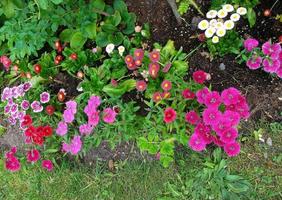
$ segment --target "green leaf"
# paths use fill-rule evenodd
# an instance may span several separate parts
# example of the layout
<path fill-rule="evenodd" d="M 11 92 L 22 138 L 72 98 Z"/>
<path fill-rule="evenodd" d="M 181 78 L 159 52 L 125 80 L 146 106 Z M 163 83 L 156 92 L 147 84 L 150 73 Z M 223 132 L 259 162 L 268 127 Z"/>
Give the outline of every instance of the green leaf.
<path fill-rule="evenodd" d="M 70 42 L 70 41 L 72 37 L 75 32 L 73 29 L 66 29 L 62 31 L 59 36 L 60 39 L 65 42 Z"/>
<path fill-rule="evenodd" d="M 117 27 L 109 23 L 107 24 L 105 24 L 101 26 L 101 27 L 104 32 L 112 34 L 113 33 L 117 31 L 118 30 Z"/>
<path fill-rule="evenodd" d="M 104 86 L 103 91 L 108 95 L 111 97 L 119 97 L 123 95 L 125 93 L 130 91 L 136 87 L 136 81 L 134 79 L 130 79 L 121 83 L 120 82 L 118 86 L 114 86 L 111 84 L 107 84 L 109 85 Z"/>
<path fill-rule="evenodd" d="M 162 55 L 163 53 L 165 58 L 166 58 L 172 55 L 174 55 L 175 51 L 174 41 L 170 40 L 168 40 L 168 41 L 162 50 L 161 49 Z"/>
<path fill-rule="evenodd" d="M 161 154 L 160 159 L 161 162 L 164 167 L 168 167 L 171 163 L 173 161 L 173 157 L 164 155 Z"/>
<path fill-rule="evenodd" d="M 85 32 L 87 33 L 87 37 L 91 39 L 95 39 L 96 37 L 96 23 L 91 23 L 85 26 Z"/>
<path fill-rule="evenodd" d="M 63 0 L 51 0 L 53 3 L 57 5 L 63 2 Z"/>
<path fill-rule="evenodd" d="M 48 0 L 38 0 L 39 5 L 41 9 L 46 10 L 48 7 Z"/>
<path fill-rule="evenodd" d="M 121 32 L 117 32 L 116 34 L 109 35 L 108 38 L 110 43 L 112 43 L 117 46 L 121 44 L 123 40 L 123 38 L 124 38 L 122 33 Z"/>
<path fill-rule="evenodd" d="M 14 16 L 15 14 L 15 8 L 14 4 L 10 1 L 6 1 L 6 3 L 3 3 L 3 9 L 4 15 L 8 18 L 10 18 Z"/>
<path fill-rule="evenodd" d="M 87 39 L 85 38 L 81 32 L 76 32 L 76 34 L 75 32 L 71 38 L 70 43 L 71 48 L 76 49 L 81 49 L 85 43 Z"/>
<path fill-rule="evenodd" d="M 127 12 L 127 7 L 124 1 L 122 0 L 114 0 L 113 5 L 114 9 L 119 11 L 120 12 Z"/>
<path fill-rule="evenodd" d="M 138 140 L 138 147 L 142 150 L 147 150 L 149 145 L 147 139 L 144 137 L 140 137 Z"/>
<path fill-rule="evenodd" d="M 248 8 L 247 17 L 251 28 L 252 27 L 255 25 L 256 21 L 256 14 L 254 10 L 252 8 Z"/>
<path fill-rule="evenodd" d="M 121 16 L 119 11 L 115 11 L 115 14 L 114 15 L 109 17 L 109 21 L 113 24 L 111 25 L 118 26 L 120 24 L 121 20 Z"/>
<path fill-rule="evenodd" d="M 103 11 L 105 7 L 106 4 L 105 3 L 103 0 L 94 0 L 94 2 L 92 2 L 93 7 L 98 10 Z"/>
<path fill-rule="evenodd" d="M 97 34 L 96 41 L 97 45 L 100 47 L 104 47 L 109 43 L 108 38 L 108 34 L 104 32 L 100 32 Z"/>

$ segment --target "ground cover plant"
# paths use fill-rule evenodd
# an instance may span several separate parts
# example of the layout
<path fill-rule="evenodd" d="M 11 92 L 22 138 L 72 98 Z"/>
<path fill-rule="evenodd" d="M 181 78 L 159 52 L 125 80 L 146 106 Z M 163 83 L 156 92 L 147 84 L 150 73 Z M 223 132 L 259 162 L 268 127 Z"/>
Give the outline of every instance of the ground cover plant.
<path fill-rule="evenodd" d="M 25 173 L 30 170 L 45 174 L 43 179 L 56 174 L 58 170 L 73 172 L 72 165 L 82 167 L 81 173 L 90 173 L 83 170 L 84 165 L 88 170 L 88 165 L 102 171 L 90 178 L 91 184 L 83 186 L 87 181 L 80 184 L 85 190 L 93 184 L 92 177 L 105 186 L 93 196 L 88 194 L 90 199 L 115 199 L 122 188 L 115 188 L 112 183 L 107 184 L 101 179 L 119 176 L 128 163 L 136 162 L 149 168 L 167 171 L 171 175 L 161 187 L 149 192 L 148 197 L 133 193 L 126 198 L 155 199 L 250 199 L 258 197 L 257 187 L 262 188 L 266 182 L 253 184 L 253 180 L 244 169 L 250 169 L 245 162 L 236 167 L 235 161 L 252 152 L 248 142 L 253 140 L 258 147 L 268 151 L 275 143 L 275 148 L 270 168 L 279 174 L 275 167 L 280 166 L 279 143 L 274 140 L 281 131 L 282 114 L 281 77 L 282 62 L 281 37 L 281 23 L 277 17 L 281 6 L 279 2 L 264 3 L 255 0 L 249 1 L 177 1 L 182 20 L 171 18 L 176 15 L 177 9 L 170 2 L 150 3 L 156 5 L 155 16 L 146 7 L 145 0 L 138 2 L 118 0 L 106 1 L 102 0 L 52 1 L 43 0 L 39 1 L 6 1 L 1 4 L 1 33 L 0 53 L 1 73 L 0 132 L 1 166 L 4 171 L 2 176 Z M 280 192 L 270 192 L 261 198 L 279 198 Z M 41 193 L 30 192 L 30 198 L 40 198 Z M 276 28 L 271 34 L 267 30 L 270 25 Z M 269 158 L 262 149 L 259 154 L 264 154 L 264 159 Z M 9 186 L 3 186 L 4 191 L 10 191 Z M 266 123 L 258 127 L 258 120 Z M 278 181 L 266 176 L 268 181 Z M 109 171 L 98 168 L 107 166 Z M 63 198 L 76 198 L 74 192 L 72 197 L 67 196 Z M 5 198 L 8 194 L 4 192 L 0 194 Z M 257 173 L 265 170 L 258 167 Z M 255 157 L 263 160 L 263 155 Z M 198 186 L 206 185 L 205 189 Z M 192 166 L 191 170 L 184 169 Z M 41 180 L 41 176 L 34 176 Z"/>

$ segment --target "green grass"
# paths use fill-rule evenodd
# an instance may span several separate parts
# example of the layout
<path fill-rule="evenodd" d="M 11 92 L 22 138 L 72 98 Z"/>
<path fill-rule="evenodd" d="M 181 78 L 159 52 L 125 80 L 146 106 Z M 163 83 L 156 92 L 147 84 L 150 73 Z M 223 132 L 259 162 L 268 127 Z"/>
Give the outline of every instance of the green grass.
<path fill-rule="evenodd" d="M 199 154 L 190 152 L 181 151 L 177 156 L 178 163 L 166 169 L 157 162 L 121 162 L 117 163 L 116 172 L 110 172 L 105 165 L 101 164 L 95 166 L 89 167 L 71 163 L 65 161 L 52 172 L 47 172 L 35 166 L 27 168 L 22 168 L 20 172 L 15 173 L 11 173 L 3 169 L 3 163 L 0 163 L 0 199 L 11 200 L 47 200 L 52 199 L 73 200 L 77 199 L 88 200 L 112 200 L 141 200 L 186 199 L 184 198 L 170 198 L 175 195 L 169 187 L 175 187 L 184 197 L 189 190 L 183 181 L 188 179 L 198 172 L 203 170 L 204 164 L 209 153 Z M 246 137 L 240 154 L 237 158 L 227 159 L 229 173 L 239 175 L 250 182 L 252 187 L 249 192 L 250 199 L 261 200 L 277 200 L 282 199 L 282 156 L 281 149 L 282 139 L 281 134 L 282 132 L 280 124 L 268 124 L 262 123 L 257 125 L 256 130 L 262 129 L 264 138 L 272 137 L 273 146 L 271 147 L 256 140 L 252 134 Z M 253 129 L 248 132 L 252 133 Z"/>

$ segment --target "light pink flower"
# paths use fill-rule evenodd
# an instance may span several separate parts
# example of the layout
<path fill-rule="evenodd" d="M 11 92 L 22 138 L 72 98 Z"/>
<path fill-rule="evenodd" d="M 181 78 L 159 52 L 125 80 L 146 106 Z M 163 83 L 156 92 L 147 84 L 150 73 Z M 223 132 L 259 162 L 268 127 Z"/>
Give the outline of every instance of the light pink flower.
<path fill-rule="evenodd" d="M 65 109 L 70 110 L 74 115 L 77 111 L 77 103 L 74 101 L 68 101 L 67 103 L 66 101 L 66 106 L 67 108 Z"/>
<path fill-rule="evenodd" d="M 67 123 L 66 123 L 62 121 L 58 123 L 58 128 L 57 126 L 56 132 L 58 135 L 63 136 L 68 132 L 68 127 Z"/>
<path fill-rule="evenodd" d="M 117 113 L 111 108 L 106 108 L 103 112 L 103 121 L 110 124 L 114 123 L 114 122 L 116 118 Z"/>
<path fill-rule="evenodd" d="M 44 104 L 44 103 L 48 103 L 50 100 L 50 94 L 48 92 L 44 92 L 40 94 L 40 102 Z"/>
<path fill-rule="evenodd" d="M 42 111 L 43 110 L 43 106 L 41 105 L 39 101 L 34 101 L 31 103 L 31 107 L 33 110 L 33 112 L 38 113 Z"/>
<path fill-rule="evenodd" d="M 64 111 L 63 116 L 65 122 L 68 123 L 72 123 L 74 120 L 74 112 L 73 114 L 72 110 L 68 110 L 68 109 Z"/>
<path fill-rule="evenodd" d="M 99 115 L 99 111 L 93 110 L 90 114 L 89 112 L 88 119 L 88 124 L 94 126 L 94 127 L 98 125 L 100 119 Z"/>
<path fill-rule="evenodd" d="M 77 155 L 81 149 L 82 145 L 81 138 L 80 136 L 74 136 L 71 142 L 70 149 L 71 154 L 73 155 Z"/>
<path fill-rule="evenodd" d="M 88 135 L 92 132 L 93 128 L 94 127 L 88 124 L 82 124 L 84 125 L 80 125 L 79 130 L 80 134 L 83 135 Z"/>

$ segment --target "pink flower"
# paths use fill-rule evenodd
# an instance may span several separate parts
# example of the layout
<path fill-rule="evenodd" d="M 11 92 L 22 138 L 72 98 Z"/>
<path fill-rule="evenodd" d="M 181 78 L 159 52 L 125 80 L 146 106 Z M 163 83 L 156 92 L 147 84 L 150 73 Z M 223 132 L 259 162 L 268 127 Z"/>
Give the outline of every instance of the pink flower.
<path fill-rule="evenodd" d="M 236 138 L 238 137 L 238 131 L 234 128 L 231 128 L 227 129 L 222 133 L 220 137 L 221 141 L 223 141 L 225 143 L 234 143 Z"/>
<path fill-rule="evenodd" d="M 221 98 L 224 104 L 227 105 L 236 104 L 240 95 L 240 91 L 235 88 L 231 87 L 229 88 L 224 90 L 221 94 Z"/>
<path fill-rule="evenodd" d="M 153 97 L 153 101 L 157 103 L 157 102 L 161 101 L 162 97 L 162 94 L 160 92 L 156 92 L 154 93 L 152 99 Z"/>
<path fill-rule="evenodd" d="M 24 92 L 30 91 L 29 90 L 32 86 L 33 85 L 29 82 L 27 82 L 23 84 L 23 88 Z"/>
<path fill-rule="evenodd" d="M 217 109 L 213 108 L 206 108 L 203 113 L 203 120 L 205 124 L 209 125 L 213 125 L 217 124 L 218 121 L 221 116 L 221 114 Z"/>
<path fill-rule="evenodd" d="M 2 93 L 1 97 L 1 101 L 5 101 L 12 97 L 11 89 L 7 87 L 5 87 Z"/>
<path fill-rule="evenodd" d="M 250 38 L 246 39 L 244 42 L 244 46 L 246 50 L 250 52 L 251 51 L 258 46 L 259 43 L 258 40 Z"/>
<path fill-rule="evenodd" d="M 11 107 L 11 113 L 17 113 L 18 111 L 18 104 L 13 104 Z"/>
<path fill-rule="evenodd" d="M 88 124 L 82 124 L 84 125 L 80 125 L 79 130 L 80 134 L 83 135 L 88 135 L 92 132 L 93 128 L 94 127 Z"/>
<path fill-rule="evenodd" d="M 195 94 L 190 90 L 188 89 L 184 89 L 182 92 L 182 96 L 186 99 L 194 99 L 195 98 Z"/>
<path fill-rule="evenodd" d="M 236 112 L 228 110 L 226 110 L 223 115 L 223 118 L 226 118 L 229 122 L 231 126 L 237 126 L 239 124 L 240 120 L 240 114 Z"/>
<path fill-rule="evenodd" d="M 43 103 L 48 103 L 50 100 L 50 94 L 48 92 L 44 92 L 40 94 L 40 102 Z"/>
<path fill-rule="evenodd" d="M 67 133 L 68 129 L 68 127 L 67 123 L 61 121 L 61 122 L 58 123 L 58 128 L 57 126 L 56 132 L 58 135 L 63 136 Z"/>
<path fill-rule="evenodd" d="M 167 73 L 170 69 L 172 65 L 171 63 L 167 63 L 162 70 L 162 72 Z"/>
<path fill-rule="evenodd" d="M 218 92 L 214 91 L 209 93 L 208 93 L 205 98 L 205 101 L 204 102 L 207 107 L 211 107 L 218 108 L 221 103 L 221 97 Z"/>
<path fill-rule="evenodd" d="M 21 108 L 24 110 L 28 110 L 30 105 L 29 101 L 25 100 L 23 100 L 21 104 Z"/>
<path fill-rule="evenodd" d="M 175 122 L 176 116 L 177 115 L 175 110 L 169 107 L 170 108 L 166 108 L 166 110 L 164 112 L 164 119 L 165 123 L 172 123 L 174 120 Z"/>
<path fill-rule="evenodd" d="M 165 91 L 169 91 L 172 87 L 172 83 L 170 81 L 166 80 L 164 80 L 161 85 L 162 89 Z"/>
<path fill-rule="evenodd" d="M 26 157 L 27 157 L 27 161 L 30 162 L 37 162 L 40 158 L 40 154 L 38 150 L 37 149 L 33 149 L 33 150 L 28 151 Z"/>
<path fill-rule="evenodd" d="M 155 50 L 153 51 L 149 54 L 149 56 L 150 60 L 155 63 L 159 61 L 160 57 L 160 52 Z"/>
<path fill-rule="evenodd" d="M 72 110 L 68 110 L 68 109 L 64 111 L 63 116 L 65 122 L 68 123 L 72 123 L 74 120 L 74 112 L 73 114 Z"/>
<path fill-rule="evenodd" d="M 205 102 L 205 99 L 208 93 L 209 94 L 210 93 L 209 89 L 205 87 L 206 88 L 200 89 L 202 90 L 197 91 L 196 95 L 197 99 L 198 102 L 202 104 Z"/>
<path fill-rule="evenodd" d="M 210 130 L 209 126 L 207 126 L 201 122 L 202 123 L 198 123 L 195 128 L 194 130 L 194 134 L 198 134 L 203 140 L 206 144 L 210 144 L 212 141 L 212 135 L 210 133 L 211 130 Z"/>
<path fill-rule="evenodd" d="M 53 169 L 53 165 L 52 161 L 48 160 L 43 160 L 42 163 L 42 168 L 46 169 L 48 171 L 52 171 Z"/>
<path fill-rule="evenodd" d="M 144 51 L 141 49 L 136 49 L 134 52 L 134 57 L 140 60 L 142 60 L 144 56 Z"/>
<path fill-rule="evenodd" d="M 229 157 L 233 157 L 238 155 L 240 152 L 240 144 L 235 142 L 233 143 L 229 143 L 224 145 L 224 150 Z"/>
<path fill-rule="evenodd" d="M 189 143 L 188 143 L 191 149 L 195 151 L 202 151 L 206 148 L 206 144 L 201 137 L 197 134 L 193 134 L 190 138 Z"/>
<path fill-rule="evenodd" d="M 199 70 L 193 73 L 193 80 L 197 83 L 202 84 L 207 80 L 207 76 L 205 72 L 201 70 Z"/>
<path fill-rule="evenodd" d="M 8 71 L 10 67 L 10 66 L 12 63 L 12 61 L 6 56 L 4 55 L 0 57 L 0 61 L 3 65 L 6 71 Z"/>
<path fill-rule="evenodd" d="M 12 172 L 16 172 L 16 171 L 20 170 L 21 166 L 19 160 L 13 155 L 13 156 L 8 157 L 10 158 L 6 158 L 5 163 L 5 168 L 10 171 Z"/>
<path fill-rule="evenodd" d="M 219 136 L 212 136 L 212 139 L 213 143 L 220 147 L 222 147 L 226 144 L 222 141 L 221 140 L 219 137 Z"/>
<path fill-rule="evenodd" d="M 88 117 L 88 124 L 94 126 L 94 127 L 98 125 L 100 119 L 99 115 L 99 111 L 97 111 L 93 110 Z"/>
<path fill-rule="evenodd" d="M 282 78 L 282 61 L 279 62 L 281 62 L 280 67 L 281 68 L 277 68 L 279 69 L 276 71 L 278 77 Z"/>
<path fill-rule="evenodd" d="M 77 111 L 77 103 L 74 101 L 68 101 L 67 103 L 66 101 L 66 106 L 67 108 L 65 109 L 70 110 L 74 115 Z"/>
<path fill-rule="evenodd" d="M 33 110 L 33 112 L 38 113 L 42 111 L 43 110 L 43 106 L 41 105 L 39 101 L 34 101 L 31 103 L 31 107 Z"/>
<path fill-rule="evenodd" d="M 195 111 L 191 111 L 187 113 L 186 112 L 185 118 L 186 122 L 187 122 L 194 125 L 200 120 L 200 118 L 196 112 Z"/>
<path fill-rule="evenodd" d="M 238 112 L 243 119 L 248 119 L 250 116 L 249 107 L 247 103 L 243 104 L 238 104 L 235 106 L 236 112 Z"/>
<path fill-rule="evenodd" d="M 246 62 L 246 64 L 249 68 L 250 69 L 254 70 L 259 68 L 261 67 L 262 59 L 260 56 L 254 56 Z"/>
<path fill-rule="evenodd" d="M 221 136 L 225 130 L 230 128 L 231 126 L 230 121 L 227 119 L 223 117 L 221 117 L 216 121 L 218 122 L 212 125 L 213 130 L 217 133 L 217 135 Z"/>
<path fill-rule="evenodd" d="M 266 55 L 270 56 L 273 59 L 277 59 L 279 56 L 280 50 L 281 52 L 281 47 L 279 43 L 272 44 L 268 41 L 269 42 L 265 42 L 262 46 L 262 52 Z"/>
<path fill-rule="evenodd" d="M 93 111 L 97 111 L 96 110 L 99 106 L 101 103 L 100 97 L 96 96 L 91 96 L 89 100 L 88 101 L 88 105 L 84 108 L 84 112 L 87 114 L 88 118 L 90 114 L 91 115 Z"/>
<path fill-rule="evenodd" d="M 277 60 L 266 59 L 268 58 L 264 59 L 262 64 L 264 67 L 264 71 L 271 73 L 275 73 L 280 67 L 280 62 L 281 61 Z"/>
<path fill-rule="evenodd" d="M 74 137 L 71 142 L 70 149 L 71 154 L 73 155 L 77 155 L 78 153 L 81 149 L 82 145 L 81 138 L 80 136 L 74 136 Z"/>
<path fill-rule="evenodd" d="M 149 66 L 149 73 L 151 77 L 155 79 L 156 78 L 157 78 L 160 67 L 158 63 L 150 63 Z"/>
<path fill-rule="evenodd" d="M 143 80 L 139 81 L 137 81 L 136 84 L 136 88 L 138 91 L 142 91 L 141 92 L 146 90 L 147 86 L 146 82 Z"/>
<path fill-rule="evenodd" d="M 106 108 L 103 112 L 103 121 L 107 123 L 111 124 L 115 122 L 117 113 L 111 108 Z"/>

